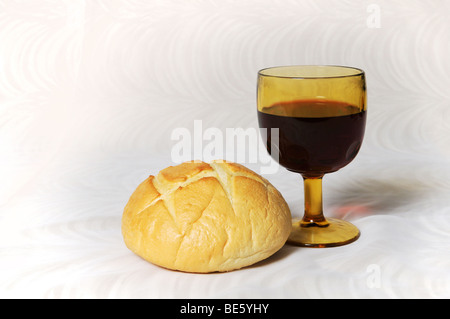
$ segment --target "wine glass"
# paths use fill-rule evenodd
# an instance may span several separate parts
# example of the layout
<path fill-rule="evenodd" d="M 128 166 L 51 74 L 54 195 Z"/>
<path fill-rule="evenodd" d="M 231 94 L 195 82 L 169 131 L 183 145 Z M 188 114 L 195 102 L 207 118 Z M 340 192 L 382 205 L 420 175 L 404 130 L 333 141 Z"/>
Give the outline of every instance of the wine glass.
<path fill-rule="evenodd" d="M 287 169 L 302 175 L 304 183 L 305 209 L 302 220 L 293 220 L 293 227 L 288 242 L 296 245 L 312 247 L 327 247 L 344 245 L 355 241 L 360 235 L 358 228 L 349 222 L 333 218 L 325 218 L 322 209 L 322 178 L 325 174 L 337 171 L 352 161 L 359 151 L 364 135 L 366 120 L 366 88 L 364 71 L 353 67 L 309 65 L 305 66 L 285 66 L 262 69 L 258 73 L 257 99 L 259 126 L 267 131 L 266 147 L 270 155 Z M 277 131 L 279 136 L 273 136 Z"/>

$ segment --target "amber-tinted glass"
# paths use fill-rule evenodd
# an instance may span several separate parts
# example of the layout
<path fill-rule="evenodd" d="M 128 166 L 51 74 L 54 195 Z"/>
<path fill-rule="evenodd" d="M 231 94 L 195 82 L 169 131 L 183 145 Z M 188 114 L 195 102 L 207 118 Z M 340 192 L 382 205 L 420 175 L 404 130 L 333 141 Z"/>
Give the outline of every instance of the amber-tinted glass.
<path fill-rule="evenodd" d="M 348 222 L 325 218 L 322 209 L 322 177 L 326 174 L 336 171 L 350 163 L 358 153 L 363 140 L 367 113 L 365 75 L 363 71 L 356 68 L 337 66 L 287 66 L 262 69 L 258 74 L 257 101 L 259 126 L 267 129 L 267 150 L 273 156 L 276 150 L 276 158 L 280 164 L 289 170 L 301 174 L 304 180 L 305 210 L 303 220 L 293 222 L 293 230 L 289 241 L 297 245 L 319 247 L 338 246 L 354 241 L 359 237 L 359 230 Z M 278 132 L 276 148 L 272 149 L 272 132 Z"/>

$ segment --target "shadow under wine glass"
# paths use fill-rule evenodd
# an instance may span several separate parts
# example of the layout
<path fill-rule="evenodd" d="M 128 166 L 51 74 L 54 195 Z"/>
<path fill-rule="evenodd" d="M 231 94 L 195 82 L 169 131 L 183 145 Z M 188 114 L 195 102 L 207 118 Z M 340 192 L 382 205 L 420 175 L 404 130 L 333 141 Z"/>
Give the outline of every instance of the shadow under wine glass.
<path fill-rule="evenodd" d="M 302 175 L 304 183 L 305 208 L 302 220 L 293 220 L 293 227 L 288 242 L 296 245 L 312 247 L 329 247 L 343 245 L 355 241 L 360 235 L 359 229 L 349 222 L 333 218 L 324 218 L 322 201 L 322 179 L 325 174 L 334 172 L 345 166 L 355 158 L 361 146 L 364 135 L 366 120 L 366 88 L 364 71 L 356 68 L 339 66 L 287 66 L 267 68 L 259 71 L 258 76 L 257 99 L 259 127 L 267 129 L 267 150 L 282 166 L 291 171 Z M 278 129 L 278 144 L 272 150 L 272 129 Z"/>

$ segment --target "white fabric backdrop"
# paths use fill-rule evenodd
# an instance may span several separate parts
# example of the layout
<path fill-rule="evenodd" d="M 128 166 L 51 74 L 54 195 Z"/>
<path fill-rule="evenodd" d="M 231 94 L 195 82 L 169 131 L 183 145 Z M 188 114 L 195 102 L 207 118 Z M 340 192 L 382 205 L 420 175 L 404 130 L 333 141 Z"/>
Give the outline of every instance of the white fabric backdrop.
<path fill-rule="evenodd" d="M 391 0 L 297 0 L 193 1 L 87 0 L 0 0 L 0 297 L 61 298 L 450 298 L 450 65 L 450 38 L 449 1 Z M 148 176 L 171 164 L 172 131 L 183 126 L 192 131 L 194 120 L 202 120 L 203 128 L 256 128 L 256 72 L 263 67 L 292 64 L 331 64 L 357 66 L 366 71 L 368 86 L 368 122 L 365 140 L 358 157 L 349 166 L 324 178 L 324 203 L 327 216 L 338 216 L 354 222 L 362 232 L 360 240 L 348 246 L 326 249 L 310 249 L 287 246 L 267 260 L 245 269 L 225 274 L 196 275 L 169 271 L 148 263 L 131 253 L 123 244 L 120 229 L 121 212 L 134 188 Z M 283 193 L 295 217 L 302 215 L 303 191 L 300 178 L 284 170 L 266 177 Z M 258 171 L 258 164 L 246 165 Z"/>

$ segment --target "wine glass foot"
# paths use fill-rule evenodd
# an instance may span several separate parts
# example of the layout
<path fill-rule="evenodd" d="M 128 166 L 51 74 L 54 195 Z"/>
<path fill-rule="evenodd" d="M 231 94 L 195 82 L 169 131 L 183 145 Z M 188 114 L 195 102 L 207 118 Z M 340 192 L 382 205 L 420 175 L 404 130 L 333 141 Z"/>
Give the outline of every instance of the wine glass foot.
<path fill-rule="evenodd" d="M 360 232 L 358 228 L 349 222 L 333 218 L 326 218 L 329 224 L 325 227 L 319 226 L 308 226 L 306 227 L 301 225 L 301 220 L 294 220 L 292 230 L 287 242 L 287 243 L 298 246 L 322 248 L 327 247 L 334 247 L 348 244 L 353 242 L 359 238 Z"/>

